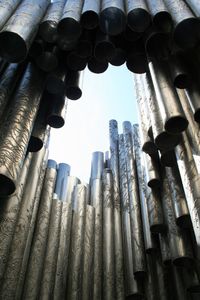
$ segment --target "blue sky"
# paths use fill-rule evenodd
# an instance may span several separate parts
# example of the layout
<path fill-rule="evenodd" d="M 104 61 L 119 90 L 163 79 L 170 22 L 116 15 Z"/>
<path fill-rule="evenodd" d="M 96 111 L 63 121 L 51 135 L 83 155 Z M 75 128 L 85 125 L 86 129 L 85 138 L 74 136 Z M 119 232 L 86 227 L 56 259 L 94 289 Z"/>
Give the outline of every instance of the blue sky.
<path fill-rule="evenodd" d="M 63 162 L 68 163 L 71 167 L 71 175 L 79 177 L 82 180 L 88 182 L 90 171 L 92 152 L 97 151 L 105 151 L 109 150 L 109 119 L 115 119 L 118 121 L 119 131 L 122 131 L 121 126 L 123 121 L 127 120 L 133 123 L 137 123 L 137 112 L 134 93 L 132 73 L 128 71 L 125 65 L 118 67 L 109 66 L 108 70 L 102 74 L 93 74 L 87 69 L 85 70 L 83 86 L 83 97 L 77 101 L 69 101 L 65 126 L 60 129 L 52 129 L 50 145 L 50 158 L 55 159 L 58 163 Z"/>

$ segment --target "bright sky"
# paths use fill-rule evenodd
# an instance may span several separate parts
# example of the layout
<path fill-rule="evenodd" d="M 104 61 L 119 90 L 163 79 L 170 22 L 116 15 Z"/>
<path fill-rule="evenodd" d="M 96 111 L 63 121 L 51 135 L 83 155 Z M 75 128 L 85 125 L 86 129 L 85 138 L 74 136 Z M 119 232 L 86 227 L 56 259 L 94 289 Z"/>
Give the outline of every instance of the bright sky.
<path fill-rule="evenodd" d="M 87 69 L 85 70 L 83 88 L 83 94 L 82 98 L 76 101 L 69 101 L 65 126 L 60 129 L 52 129 L 51 134 L 50 149 L 50 153 L 49 157 L 57 161 L 57 163 L 63 162 L 71 165 L 71 175 L 79 177 L 82 180 L 88 182 L 90 172 L 92 152 L 97 151 L 105 151 L 109 150 L 109 119 L 117 119 L 120 133 L 122 130 L 122 122 L 126 120 L 137 123 L 137 112 L 133 87 L 133 80 L 131 72 L 128 71 L 125 65 L 118 67 L 109 66 L 108 70 L 102 74 L 93 74 Z"/>

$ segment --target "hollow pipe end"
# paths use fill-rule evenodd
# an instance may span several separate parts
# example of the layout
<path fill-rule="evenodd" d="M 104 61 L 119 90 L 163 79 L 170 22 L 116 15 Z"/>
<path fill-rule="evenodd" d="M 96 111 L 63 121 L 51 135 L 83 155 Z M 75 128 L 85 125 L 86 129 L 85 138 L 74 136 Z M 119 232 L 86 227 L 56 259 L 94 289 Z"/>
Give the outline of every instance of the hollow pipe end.
<path fill-rule="evenodd" d="M 199 42 L 200 36 L 200 20 L 197 18 L 193 17 L 184 20 L 177 25 L 174 32 L 174 39 L 176 43 L 179 47 L 184 49 L 193 47 Z"/>
<path fill-rule="evenodd" d="M 190 215 L 186 214 L 187 215 L 183 215 L 177 218 L 176 221 L 177 225 L 182 228 L 192 228 L 192 224 Z"/>
<path fill-rule="evenodd" d="M 94 57 L 95 56 L 97 60 L 102 61 L 108 61 L 114 57 L 115 53 L 115 46 L 110 42 L 105 41 L 100 43 L 95 47 L 94 53 Z"/>
<path fill-rule="evenodd" d="M 62 116 L 54 115 L 53 114 L 47 118 L 47 123 L 50 127 L 58 129 L 59 128 L 63 127 L 65 123 L 65 121 L 63 117 Z"/>
<path fill-rule="evenodd" d="M 190 81 L 188 75 L 189 74 L 184 73 L 186 74 L 181 74 L 175 77 L 177 78 L 174 78 L 174 86 L 177 88 L 181 89 L 185 89 L 189 87 L 190 85 Z"/>
<path fill-rule="evenodd" d="M 194 120 L 198 123 L 200 123 L 200 109 L 197 109 L 194 114 Z"/>
<path fill-rule="evenodd" d="M 155 144 L 151 141 L 147 141 L 146 143 L 145 141 L 142 147 L 142 151 L 150 155 L 151 155 L 157 152 L 157 148 Z"/>
<path fill-rule="evenodd" d="M 119 66 L 123 65 L 126 61 L 126 53 L 123 49 L 119 48 L 116 48 L 115 53 L 116 54 L 112 57 L 113 58 L 109 60 L 110 64 L 114 66 Z"/>
<path fill-rule="evenodd" d="M 113 36 L 115 36 L 120 34 L 124 31 L 126 24 L 126 18 L 124 13 L 121 9 L 114 7 L 110 7 L 105 9 L 100 13 L 100 20 L 99 24 L 102 31 L 107 34 Z"/>
<path fill-rule="evenodd" d="M 155 234 L 164 233 L 168 232 L 167 231 L 167 226 L 164 224 L 163 223 L 159 224 L 151 225 L 150 228 L 151 232 Z"/>
<path fill-rule="evenodd" d="M 173 263 L 175 266 L 182 267 L 191 267 L 191 265 L 194 265 L 194 259 L 188 256 L 180 256 L 182 257 L 178 257 L 173 259 Z"/>
<path fill-rule="evenodd" d="M 129 27 L 134 31 L 139 32 L 143 32 L 150 26 L 151 22 L 151 17 L 147 10 L 141 8 L 137 8 L 129 12 L 127 18 L 127 22 Z"/>
<path fill-rule="evenodd" d="M 173 24 L 172 18 L 169 12 L 165 11 L 161 11 L 155 15 L 153 19 L 153 22 L 157 28 L 163 32 L 168 33 L 172 32 Z"/>
<path fill-rule="evenodd" d="M 30 137 L 32 138 L 30 138 L 27 150 L 29 152 L 37 152 L 41 150 L 43 146 L 43 141 L 37 137 L 33 136 Z"/>
<path fill-rule="evenodd" d="M 57 22 L 51 21 L 46 21 L 42 23 L 41 22 L 39 29 L 39 34 L 45 42 L 50 43 L 55 43 L 55 42 L 57 38 Z"/>
<path fill-rule="evenodd" d="M 67 87 L 66 90 L 66 95 L 68 99 L 73 100 L 77 100 L 81 98 L 82 94 L 82 90 L 78 87 L 74 87 L 70 86 L 72 87 Z"/>
<path fill-rule="evenodd" d="M 50 52 L 46 52 L 44 53 L 36 59 L 36 62 L 39 68 L 45 72 L 50 72 L 56 69 L 56 68 L 58 64 L 58 60 L 56 56 L 52 53 Z"/>
<path fill-rule="evenodd" d="M 4 31 L 0 33 L 0 34 L 1 56 L 11 63 L 18 63 L 22 62 L 26 58 L 28 51 L 27 46 L 25 41 L 21 36 L 14 32 Z"/>
<path fill-rule="evenodd" d="M 145 52 L 143 55 L 142 53 L 131 57 L 131 59 L 127 59 L 126 65 L 129 70 L 130 71 L 137 74 L 142 74 L 146 73 L 148 69 L 148 65 L 146 56 Z"/>
<path fill-rule="evenodd" d="M 140 271 L 136 271 L 134 272 L 134 276 L 136 280 L 140 280 L 145 278 L 147 273 L 145 272 L 147 271 L 142 270 Z"/>
<path fill-rule="evenodd" d="M 2 174 L 0 174 L 0 197 L 3 197 L 8 196 L 12 194 L 13 194 L 16 188 L 16 186 L 14 182 L 8 177 Z"/>
<path fill-rule="evenodd" d="M 165 131 L 164 131 L 155 137 L 155 143 L 156 145 L 159 149 L 164 151 L 171 150 L 177 146 L 180 143 L 181 139 L 181 135 L 174 135 L 170 134 Z"/>
<path fill-rule="evenodd" d="M 56 94 L 63 94 L 65 90 L 65 83 L 61 80 L 53 76 L 49 76 L 47 79 L 46 86 L 46 88 L 49 93 Z"/>
<path fill-rule="evenodd" d="M 168 119 L 165 123 L 165 130 L 169 133 L 173 135 L 174 134 L 179 134 L 186 130 L 189 124 L 187 119 L 183 116 L 179 115 L 180 116 L 175 116 Z"/>
<path fill-rule="evenodd" d="M 154 178 L 148 181 L 148 186 L 153 189 L 158 189 L 159 188 L 161 183 L 160 179 L 156 178 Z"/>
<path fill-rule="evenodd" d="M 90 61 L 89 59 L 88 65 L 88 69 L 92 72 L 98 74 L 103 73 L 107 70 L 109 65 L 108 62 L 100 62 L 94 58 L 93 57 Z"/>
<path fill-rule="evenodd" d="M 91 30 L 96 28 L 98 26 L 99 22 L 99 17 L 97 13 L 93 11 L 87 10 L 89 11 L 84 12 L 82 15 L 81 19 L 81 23 L 85 29 Z"/>
<path fill-rule="evenodd" d="M 81 33 L 81 27 L 80 23 L 75 20 L 76 19 L 70 18 L 63 18 L 59 23 L 57 29 L 58 33 L 65 36 L 66 39 L 71 40 L 76 40 L 80 37 Z"/>

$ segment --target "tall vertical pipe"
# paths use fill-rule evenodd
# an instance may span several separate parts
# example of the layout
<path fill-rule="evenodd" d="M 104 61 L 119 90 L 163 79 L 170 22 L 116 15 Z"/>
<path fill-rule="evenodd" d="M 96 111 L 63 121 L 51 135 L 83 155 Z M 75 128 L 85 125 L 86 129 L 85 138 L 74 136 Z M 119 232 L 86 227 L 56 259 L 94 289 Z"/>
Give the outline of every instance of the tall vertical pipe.
<path fill-rule="evenodd" d="M 113 206 L 114 208 L 113 201 L 113 181 L 112 174 L 110 169 L 105 169 L 103 173 L 103 299 L 108 300 L 115 299 L 115 261 L 114 254 L 113 256 L 114 250 L 114 211 Z"/>
<path fill-rule="evenodd" d="M 56 177 L 56 162 L 52 160 L 49 160 L 45 175 L 44 182 L 42 190 L 40 204 L 37 218 L 37 222 L 34 233 L 29 260 L 24 286 L 24 290 L 23 297 L 26 299 L 33 299 L 37 298 L 39 290 L 42 274 L 43 265 L 45 256 L 47 239 L 48 237 L 48 232 L 52 202 L 52 198 L 54 190 L 55 183 Z"/>
<path fill-rule="evenodd" d="M 159 190 L 157 190 L 153 189 L 149 198 L 149 201 L 147 202 L 149 218 L 151 232 L 154 233 L 161 233 L 166 231 L 166 227 L 163 214 L 163 209 L 161 199 L 161 195 Z"/>
<path fill-rule="evenodd" d="M 101 179 L 102 177 L 103 170 L 104 164 L 104 156 L 103 152 L 93 152 L 92 156 L 91 173 L 90 178 L 92 183 L 93 178 L 94 179 Z"/>
<path fill-rule="evenodd" d="M 67 187 L 67 183 L 68 177 L 70 174 L 71 167 L 67 164 L 63 163 L 60 163 L 58 166 L 57 176 L 56 179 L 55 192 L 58 196 L 58 199 L 64 201 L 66 201 Z"/>
<path fill-rule="evenodd" d="M 115 269 L 116 299 L 120 300 L 124 299 L 124 285 L 123 262 L 122 238 L 121 213 L 120 199 L 119 176 L 119 163 L 118 130 L 117 120 L 111 120 L 109 123 L 110 146 L 110 168 L 112 172 L 113 178 L 113 194 L 114 216 L 114 229 L 115 251 L 114 249 L 115 257 Z"/>
<path fill-rule="evenodd" d="M 83 253 L 84 233 L 85 228 L 86 208 L 86 187 L 79 183 L 75 189 L 75 194 L 74 198 L 76 203 L 77 203 L 76 208 L 73 214 L 72 226 L 71 241 L 69 257 L 69 268 L 70 272 L 68 273 L 67 288 L 67 298 L 73 300 L 78 299 L 81 295 L 81 291 L 80 286 L 81 288 L 82 272 L 82 261 L 83 263 L 82 257 Z"/>
<path fill-rule="evenodd" d="M 65 201 L 72 204 L 72 209 L 74 205 L 74 195 L 75 189 L 78 184 L 80 184 L 80 180 L 76 177 L 72 176 L 68 176 L 67 183 L 66 197 L 64 201 Z"/>
<path fill-rule="evenodd" d="M 124 142 L 125 148 L 125 153 L 127 169 L 129 195 L 130 203 L 131 231 L 132 231 L 133 253 L 133 261 L 134 275 L 140 277 L 144 275 L 146 271 L 145 257 L 144 250 L 144 245 L 141 214 L 140 201 L 138 191 L 137 177 L 135 161 L 133 150 L 132 133 L 132 125 L 128 122 L 124 122 L 123 125 Z"/>
<path fill-rule="evenodd" d="M 16 182 L 18 178 L 26 152 L 34 121 L 37 113 L 44 84 L 42 75 L 33 64 L 29 64 L 26 69 L 17 89 L 14 97 L 13 97 L 8 110 L 7 115 L 1 127 L 2 133 L 0 137 L 0 187 L 0 195 L 7 195 L 13 193 L 15 189 Z"/>

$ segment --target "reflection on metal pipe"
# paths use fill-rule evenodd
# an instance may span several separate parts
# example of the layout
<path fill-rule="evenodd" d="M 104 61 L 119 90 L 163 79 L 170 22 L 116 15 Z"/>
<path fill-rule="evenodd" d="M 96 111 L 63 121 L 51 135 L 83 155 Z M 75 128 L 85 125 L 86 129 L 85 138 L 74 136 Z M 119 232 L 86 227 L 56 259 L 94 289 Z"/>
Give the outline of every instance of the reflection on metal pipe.
<path fill-rule="evenodd" d="M 6 0 L 8 1 L 1 0 L 0 3 L 0 31 L 4 25 L 11 16 L 19 4 L 20 4 L 21 0 Z"/>
<path fill-rule="evenodd" d="M 55 192 L 58 196 L 58 199 L 62 201 L 66 201 L 67 193 L 68 177 L 70 174 L 71 167 L 67 164 L 63 163 L 60 163 L 58 166 L 56 182 L 55 188 Z"/>
<path fill-rule="evenodd" d="M 152 190 L 152 192 L 148 200 L 147 204 L 148 208 L 149 220 L 150 225 L 150 229 L 152 233 L 161 233 L 166 231 L 166 226 L 164 220 L 162 204 L 161 199 L 160 191 L 158 190 Z"/>

